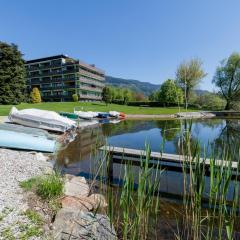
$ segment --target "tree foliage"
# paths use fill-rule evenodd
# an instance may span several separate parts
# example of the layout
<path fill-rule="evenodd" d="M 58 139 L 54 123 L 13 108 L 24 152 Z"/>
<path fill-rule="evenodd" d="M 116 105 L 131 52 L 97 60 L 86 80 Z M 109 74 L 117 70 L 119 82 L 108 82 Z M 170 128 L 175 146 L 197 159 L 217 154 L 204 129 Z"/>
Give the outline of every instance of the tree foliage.
<path fill-rule="evenodd" d="M 31 98 L 31 102 L 34 103 L 41 103 L 41 95 L 39 89 L 36 87 L 34 87 L 31 92 L 30 96 Z"/>
<path fill-rule="evenodd" d="M 162 102 L 167 105 L 174 104 L 182 104 L 183 102 L 183 94 L 181 89 L 176 85 L 174 80 L 168 79 L 162 84 L 158 93 L 158 101 Z"/>
<path fill-rule="evenodd" d="M 222 61 L 220 66 L 218 67 L 217 68 L 215 75 L 213 79 L 213 84 L 214 82 L 216 86 L 220 88 L 220 93 L 226 100 L 226 105 L 225 110 L 231 109 L 231 108 L 234 102 L 240 100 L 240 54 L 238 53 L 234 53 L 229 56 L 229 58 Z"/>
<path fill-rule="evenodd" d="M 13 44 L 10 45 L 4 42 L 0 42 L 0 104 L 16 104 L 20 103 L 25 100 L 26 78 L 26 70 L 24 65 L 24 61 L 21 53 L 18 49 L 17 45 Z"/>
<path fill-rule="evenodd" d="M 192 99 L 191 103 L 195 105 L 200 109 L 213 110 L 223 110 L 225 106 L 225 101 L 219 95 L 215 93 L 212 93 L 208 92 L 210 93 L 205 93 L 194 97 L 194 99 Z"/>
<path fill-rule="evenodd" d="M 102 95 L 102 99 L 106 104 L 110 103 L 112 98 L 111 93 L 111 89 L 109 87 L 105 86 L 103 89 Z"/>
<path fill-rule="evenodd" d="M 196 58 L 194 58 L 187 62 L 182 62 L 179 66 L 176 73 L 176 77 L 177 83 L 182 89 L 184 93 L 185 103 L 186 108 L 187 108 L 190 96 L 191 91 L 199 84 L 202 78 L 206 76 L 206 74 L 202 68 L 202 61 Z"/>

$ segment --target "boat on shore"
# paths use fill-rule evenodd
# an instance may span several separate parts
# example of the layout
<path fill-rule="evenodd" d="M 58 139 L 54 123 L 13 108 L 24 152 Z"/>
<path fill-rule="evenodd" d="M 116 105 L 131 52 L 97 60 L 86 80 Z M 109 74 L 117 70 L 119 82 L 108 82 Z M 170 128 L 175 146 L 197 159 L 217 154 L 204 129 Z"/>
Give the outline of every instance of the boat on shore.
<path fill-rule="evenodd" d="M 90 112 L 78 111 L 74 111 L 74 115 L 75 113 L 79 118 L 87 120 L 92 120 L 95 116 L 96 115 L 92 113 L 94 112 Z"/>
<path fill-rule="evenodd" d="M 18 125 L 12 124 L 0 124 L 0 147 L 5 148 L 16 149 L 27 150 L 45 152 L 49 152 L 51 153 L 56 151 L 58 147 L 57 146 L 57 140 L 55 136 L 50 135 L 47 131 L 34 128 L 26 127 Z"/>
<path fill-rule="evenodd" d="M 60 116 L 66 117 L 73 120 L 78 120 L 79 118 L 79 116 L 77 114 L 68 112 L 59 112 Z"/>
<path fill-rule="evenodd" d="M 8 117 L 8 118 L 10 122 L 15 123 L 26 126 L 35 128 L 44 129 L 49 131 L 60 132 L 64 132 L 72 128 L 76 128 L 76 122 L 66 117 L 61 116 L 57 113 L 53 111 L 49 111 L 36 109 L 30 109 L 18 110 L 17 108 L 13 107 L 12 108 Z"/>

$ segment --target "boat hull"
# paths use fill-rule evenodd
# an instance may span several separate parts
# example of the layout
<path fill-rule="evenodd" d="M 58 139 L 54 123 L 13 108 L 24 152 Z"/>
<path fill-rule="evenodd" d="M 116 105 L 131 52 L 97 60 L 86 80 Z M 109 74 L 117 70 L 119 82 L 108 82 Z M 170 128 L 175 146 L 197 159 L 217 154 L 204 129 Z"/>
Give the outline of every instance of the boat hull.
<path fill-rule="evenodd" d="M 0 130 L 0 147 L 6 148 L 17 149 L 28 150 L 46 152 L 55 152 L 56 148 L 56 141 L 52 139 L 47 139 L 46 137 L 35 135 L 20 132 L 16 132 L 7 130 Z"/>

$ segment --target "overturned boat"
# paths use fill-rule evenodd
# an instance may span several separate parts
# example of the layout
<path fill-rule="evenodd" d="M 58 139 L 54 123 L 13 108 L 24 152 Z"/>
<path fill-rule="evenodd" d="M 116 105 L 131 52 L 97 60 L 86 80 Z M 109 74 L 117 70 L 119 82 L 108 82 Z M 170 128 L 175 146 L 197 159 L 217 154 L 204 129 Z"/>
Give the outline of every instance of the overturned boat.
<path fill-rule="evenodd" d="M 88 112 L 80 111 L 74 111 L 74 113 L 78 115 L 78 117 L 86 120 L 90 120 L 96 117 L 97 115 L 97 113 L 89 111 Z"/>
<path fill-rule="evenodd" d="M 34 128 L 31 128 L 13 124 L 0 124 L 0 147 L 5 148 L 15 149 L 28 150 L 34 151 L 49 152 L 54 152 L 58 149 L 58 144 L 55 136 L 50 135 L 47 131 Z"/>
<path fill-rule="evenodd" d="M 19 124 L 30 127 L 43 129 L 51 131 L 61 132 L 65 132 L 69 129 L 76 127 L 76 123 L 72 120 L 65 117 L 61 116 L 57 113 L 53 111 L 42 110 L 36 109 L 30 109 L 18 110 L 17 108 L 13 107 L 12 108 L 8 117 L 10 122 Z"/>
<path fill-rule="evenodd" d="M 73 120 L 78 120 L 79 118 L 79 116 L 77 114 L 69 112 L 59 112 L 60 116 L 66 117 Z"/>

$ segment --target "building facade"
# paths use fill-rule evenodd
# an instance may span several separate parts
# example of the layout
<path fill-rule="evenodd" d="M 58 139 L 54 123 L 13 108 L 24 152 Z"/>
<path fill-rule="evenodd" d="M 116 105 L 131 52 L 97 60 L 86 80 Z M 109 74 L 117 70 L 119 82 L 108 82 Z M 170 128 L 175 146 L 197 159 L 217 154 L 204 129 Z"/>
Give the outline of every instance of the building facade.
<path fill-rule="evenodd" d="M 90 65 L 69 57 L 65 55 L 58 55 L 49 57 L 31 60 L 26 62 L 27 76 L 27 84 L 29 92 L 32 88 L 36 87 L 40 90 L 43 101 L 73 101 L 72 95 L 77 93 L 80 101 L 98 101 L 102 100 L 102 91 L 105 85 L 105 75 L 104 71 L 95 67 L 95 65 Z"/>

